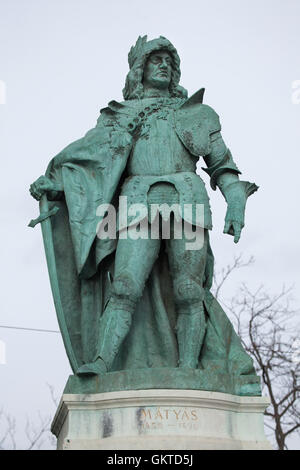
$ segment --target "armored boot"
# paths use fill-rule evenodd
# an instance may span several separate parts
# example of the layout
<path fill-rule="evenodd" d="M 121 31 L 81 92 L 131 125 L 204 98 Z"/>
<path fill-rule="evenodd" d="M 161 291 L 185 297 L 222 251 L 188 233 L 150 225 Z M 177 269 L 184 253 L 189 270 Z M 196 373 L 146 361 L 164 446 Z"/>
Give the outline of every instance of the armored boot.
<path fill-rule="evenodd" d="M 128 299 L 117 299 L 111 298 L 107 306 L 101 319 L 100 328 L 100 333 L 97 348 L 97 356 L 103 358 L 108 370 L 110 369 L 123 341 L 127 335 L 130 329 L 132 320 L 132 316 L 135 310 L 136 302 Z"/>
<path fill-rule="evenodd" d="M 97 351 L 94 362 L 84 365 L 77 371 L 77 375 L 92 375 L 103 374 L 109 371 L 123 341 L 129 332 L 131 324 L 132 316 L 135 310 L 136 302 L 128 299 L 117 299 L 113 296 L 108 303 L 106 308 L 100 320 L 100 332 L 97 347 Z"/>
<path fill-rule="evenodd" d="M 100 375 L 101 375 L 107 372 L 107 368 L 105 363 L 99 356 L 94 362 L 82 365 L 77 371 L 76 374 L 79 376 Z"/>
<path fill-rule="evenodd" d="M 199 357 L 205 334 L 206 328 L 206 323 L 203 302 L 199 302 L 188 307 L 186 307 L 184 311 L 179 311 L 176 330 L 177 330 L 177 335 L 179 351 L 179 367 L 196 369 L 198 367 Z"/>

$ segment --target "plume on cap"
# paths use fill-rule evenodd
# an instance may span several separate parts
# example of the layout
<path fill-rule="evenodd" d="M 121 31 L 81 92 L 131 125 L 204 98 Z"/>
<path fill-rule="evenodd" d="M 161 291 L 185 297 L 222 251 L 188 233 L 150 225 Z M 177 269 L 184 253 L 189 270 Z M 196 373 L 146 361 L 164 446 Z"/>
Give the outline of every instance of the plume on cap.
<path fill-rule="evenodd" d="M 132 46 L 128 54 L 128 60 L 129 66 L 131 69 L 136 59 L 142 55 L 143 55 L 145 46 L 147 42 L 147 35 L 143 36 L 144 37 L 139 36 L 136 42 L 135 46 Z"/>

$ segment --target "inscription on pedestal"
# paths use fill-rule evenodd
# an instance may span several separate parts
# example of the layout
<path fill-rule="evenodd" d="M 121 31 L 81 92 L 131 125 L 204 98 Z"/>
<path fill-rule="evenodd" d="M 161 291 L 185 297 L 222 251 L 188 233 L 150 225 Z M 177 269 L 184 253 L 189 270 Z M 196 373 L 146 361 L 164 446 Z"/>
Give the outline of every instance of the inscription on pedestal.
<path fill-rule="evenodd" d="M 137 411 L 138 426 L 140 430 L 145 431 L 154 429 L 167 430 L 174 429 L 197 430 L 199 427 L 199 417 L 196 409 L 184 408 L 176 408 L 154 407 L 148 407 L 144 408 L 139 408 Z"/>

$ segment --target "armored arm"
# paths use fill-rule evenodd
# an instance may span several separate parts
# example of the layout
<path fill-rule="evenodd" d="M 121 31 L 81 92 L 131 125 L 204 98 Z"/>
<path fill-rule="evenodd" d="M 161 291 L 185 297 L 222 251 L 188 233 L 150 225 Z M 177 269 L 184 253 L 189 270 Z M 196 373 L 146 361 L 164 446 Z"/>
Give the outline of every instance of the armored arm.
<path fill-rule="evenodd" d="M 244 181 L 240 181 L 238 175 L 241 173 L 233 160 L 230 150 L 226 146 L 223 140 L 219 128 L 217 131 L 210 134 L 210 153 L 203 157 L 208 168 L 202 168 L 210 175 L 210 183 L 213 190 L 218 186 L 224 197 L 228 206 L 225 221 L 224 232 L 234 236 L 234 242 L 237 243 L 240 237 L 241 231 L 244 226 L 244 220 L 246 201 L 249 196 L 259 188 L 255 184 Z"/>

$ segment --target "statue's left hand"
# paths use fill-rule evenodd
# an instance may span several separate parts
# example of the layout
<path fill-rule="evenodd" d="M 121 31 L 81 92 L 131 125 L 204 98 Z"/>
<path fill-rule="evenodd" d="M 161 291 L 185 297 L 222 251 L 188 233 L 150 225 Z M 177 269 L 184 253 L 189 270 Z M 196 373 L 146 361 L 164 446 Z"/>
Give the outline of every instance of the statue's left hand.
<path fill-rule="evenodd" d="M 237 244 L 240 238 L 241 232 L 244 226 L 244 207 L 237 207 L 236 205 L 232 205 L 228 204 L 227 213 L 226 213 L 224 230 L 223 233 L 227 233 L 234 236 L 234 242 Z"/>
<path fill-rule="evenodd" d="M 244 222 L 245 210 L 247 198 L 247 190 L 249 183 L 237 180 L 227 185 L 223 189 L 223 193 L 227 202 L 227 211 L 225 219 L 224 233 L 227 233 L 234 236 L 234 242 L 237 244 L 240 238 L 241 232 L 244 226 Z"/>

